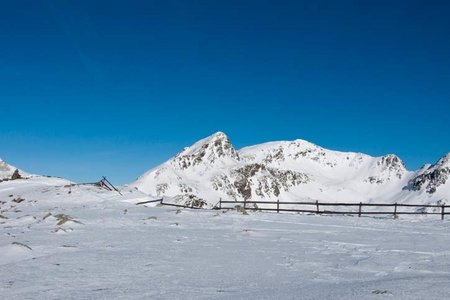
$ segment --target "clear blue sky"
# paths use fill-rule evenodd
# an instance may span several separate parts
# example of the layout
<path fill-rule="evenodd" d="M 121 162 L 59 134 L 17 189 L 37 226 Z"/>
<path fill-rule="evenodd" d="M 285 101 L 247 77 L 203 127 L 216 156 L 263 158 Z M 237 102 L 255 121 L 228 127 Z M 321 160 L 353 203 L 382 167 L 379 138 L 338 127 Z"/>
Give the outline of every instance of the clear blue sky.
<path fill-rule="evenodd" d="M 373 155 L 398 154 L 412 170 L 427 162 L 433 162 L 450 150 L 450 1 L 284 1 L 244 0 L 208 1 L 134 1 L 2 0 L 0 12 L 0 157 L 30 172 L 62 176 L 77 181 L 92 181 L 104 174 L 117 183 L 130 182 L 142 173 L 174 155 L 183 147 L 219 130 L 228 134 L 237 148 L 266 141 L 302 138 L 331 149 L 364 152 Z"/>

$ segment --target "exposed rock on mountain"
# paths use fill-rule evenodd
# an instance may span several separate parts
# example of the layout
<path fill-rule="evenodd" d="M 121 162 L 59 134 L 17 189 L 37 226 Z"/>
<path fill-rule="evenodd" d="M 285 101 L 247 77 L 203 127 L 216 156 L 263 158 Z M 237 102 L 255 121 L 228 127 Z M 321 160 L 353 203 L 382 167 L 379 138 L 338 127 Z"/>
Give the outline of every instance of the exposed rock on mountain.
<path fill-rule="evenodd" d="M 234 189 L 230 186 L 227 187 L 228 191 L 225 192 L 235 200 L 242 198 L 247 200 L 252 198 L 252 193 L 260 197 L 266 197 L 279 196 L 281 191 L 289 191 L 289 188 L 309 181 L 309 177 L 305 174 L 289 170 L 280 170 L 268 167 L 263 164 L 248 164 L 238 168 L 232 169 L 229 177 L 225 178 L 225 183 L 230 176 L 233 180 Z M 215 179 L 216 183 L 220 179 Z"/>
<path fill-rule="evenodd" d="M 427 193 L 432 194 L 436 192 L 439 186 L 445 185 L 448 181 L 450 173 L 450 152 L 443 157 L 439 161 L 433 165 L 422 168 L 409 182 L 407 188 L 413 191 L 425 190 Z"/>

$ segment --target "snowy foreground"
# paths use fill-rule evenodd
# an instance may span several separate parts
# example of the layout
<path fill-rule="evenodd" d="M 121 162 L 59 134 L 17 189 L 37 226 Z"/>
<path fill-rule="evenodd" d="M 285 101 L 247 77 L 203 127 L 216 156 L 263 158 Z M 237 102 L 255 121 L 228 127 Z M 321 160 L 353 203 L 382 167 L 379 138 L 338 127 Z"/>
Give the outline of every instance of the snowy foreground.
<path fill-rule="evenodd" d="M 24 184 L 22 180 L 0 183 L 0 299 L 384 299 L 450 299 L 450 222 L 433 216 L 394 220 L 387 218 L 328 216 L 251 212 L 247 215 L 233 211 L 192 210 L 163 207 L 146 207 L 134 203 L 150 199 L 140 192 L 124 189 L 123 196 L 91 186 L 69 187 L 64 180 L 32 178 Z"/>

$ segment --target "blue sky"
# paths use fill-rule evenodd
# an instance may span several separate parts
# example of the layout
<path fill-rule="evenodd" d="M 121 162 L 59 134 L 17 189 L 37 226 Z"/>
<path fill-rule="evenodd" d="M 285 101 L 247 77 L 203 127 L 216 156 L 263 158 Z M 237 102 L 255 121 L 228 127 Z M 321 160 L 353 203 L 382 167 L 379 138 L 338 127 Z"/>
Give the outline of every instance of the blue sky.
<path fill-rule="evenodd" d="M 0 12 L 0 157 L 30 172 L 62 176 L 79 182 L 94 181 L 104 174 L 118 184 L 130 182 L 148 169 L 164 161 L 195 141 L 220 130 L 228 134 L 237 148 L 266 141 L 302 138 L 331 149 L 362 152 L 372 155 L 398 154 L 410 169 L 416 169 L 425 163 L 435 161 L 450 149 L 450 17 L 450 1 L 233 1 L 117 1 L 19 0 L 3 2 Z"/>

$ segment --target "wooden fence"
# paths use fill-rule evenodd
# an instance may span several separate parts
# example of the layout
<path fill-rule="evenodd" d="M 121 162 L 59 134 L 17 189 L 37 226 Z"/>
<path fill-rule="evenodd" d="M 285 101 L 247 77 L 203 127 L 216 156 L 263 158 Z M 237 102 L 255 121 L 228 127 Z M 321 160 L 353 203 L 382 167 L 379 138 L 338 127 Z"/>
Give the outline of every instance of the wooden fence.
<path fill-rule="evenodd" d="M 243 205 L 244 209 L 263 211 L 289 212 L 327 214 L 357 215 L 361 218 L 361 215 L 393 215 L 395 219 L 400 215 L 440 215 L 443 221 L 445 216 L 446 215 L 450 214 L 450 212 L 446 212 L 446 208 L 450 208 L 450 205 L 430 205 L 404 204 L 392 203 L 394 204 L 380 203 L 325 203 L 316 201 L 314 202 L 283 202 L 278 200 L 276 201 L 223 201 L 221 198 L 215 208 L 216 209 L 234 209 L 236 205 Z M 329 207 L 345 207 L 347 208 L 352 207 L 356 209 L 352 210 L 330 210 Z M 377 208 L 381 208 L 380 211 L 374 210 L 363 210 L 364 207 Z M 400 209 L 403 208 L 416 208 L 415 211 L 405 211 Z M 264 207 L 260 207 L 260 205 L 276 205 L 276 208 Z M 428 212 L 428 208 L 434 208 L 434 211 Z M 232 203 L 233 207 L 223 206 Z M 297 208 L 300 206 L 306 207 L 306 209 L 302 208 Z M 421 209 L 421 211 L 416 210 Z"/>
<path fill-rule="evenodd" d="M 155 203 L 159 202 L 159 204 L 166 206 L 170 206 L 183 208 L 198 209 L 202 209 L 199 207 L 195 207 L 178 204 L 163 202 L 163 198 L 159 199 L 144 201 L 136 203 L 136 205 L 140 205 L 144 204 Z"/>
<path fill-rule="evenodd" d="M 440 215 L 443 221 L 445 216 L 450 214 L 450 209 L 446 213 L 446 208 L 450 208 L 450 205 L 430 205 L 408 204 L 401 204 L 395 203 L 391 204 L 383 203 L 339 203 L 309 202 L 295 202 L 269 201 L 224 201 L 221 199 L 212 209 L 235 209 L 237 205 L 243 205 L 244 209 L 259 211 L 290 212 L 304 213 L 325 214 L 358 215 L 359 218 L 363 215 L 393 215 L 395 219 L 400 215 Z M 197 209 L 202 209 L 198 207 L 194 207 L 178 204 L 163 202 L 163 198 L 159 199 L 146 201 L 135 203 L 138 205 L 158 202 L 162 205 L 184 208 Z M 328 207 L 351 207 L 356 208 L 353 210 L 329 210 Z M 386 209 L 385 211 L 363 210 L 363 207 L 378 208 Z M 417 208 L 416 211 L 402 211 L 401 208 Z M 262 207 L 257 205 L 276 205 L 276 208 Z M 296 206 L 311 207 L 310 209 L 291 208 Z M 426 210 L 433 207 L 435 211 L 429 212 Z M 417 209 L 424 209 L 418 212 Z M 231 204 L 234 206 L 225 206 Z M 391 208 L 388 212 L 387 208 Z"/>

